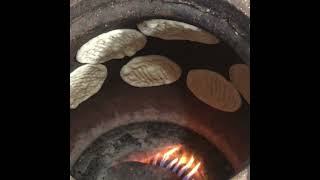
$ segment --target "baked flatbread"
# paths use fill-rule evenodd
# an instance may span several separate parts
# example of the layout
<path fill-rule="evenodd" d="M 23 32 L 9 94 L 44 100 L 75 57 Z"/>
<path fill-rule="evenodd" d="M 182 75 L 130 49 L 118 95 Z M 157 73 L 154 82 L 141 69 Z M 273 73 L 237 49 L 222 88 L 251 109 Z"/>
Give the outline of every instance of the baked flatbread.
<path fill-rule="evenodd" d="M 215 44 L 219 43 L 219 41 L 216 37 L 209 33 L 195 26 L 181 22 L 171 20 L 159 19 L 154 19 L 150 20 L 147 20 L 142 22 L 137 25 L 139 30 L 145 35 L 155 37 L 166 40 L 185 40 L 202 43 L 207 44 Z"/>
<path fill-rule="evenodd" d="M 121 59 L 127 56 L 132 56 L 138 51 L 142 49 L 145 45 L 147 41 L 146 37 L 138 31 L 133 29 L 117 29 L 100 35 L 90 40 L 85 44 L 78 50 L 76 58 L 78 62 L 83 63 L 96 64 L 103 63 L 112 59 Z"/>
<path fill-rule="evenodd" d="M 234 112 L 238 110 L 241 106 L 241 98 L 238 92 L 229 81 L 228 81 L 221 75 L 215 72 L 208 70 L 200 69 L 195 70 L 188 71 L 187 80 L 187 85 L 190 90 L 198 99 L 214 108 L 227 112 Z"/>
<path fill-rule="evenodd" d="M 78 105 L 86 100 L 98 92 L 102 86 L 107 76 L 107 69 L 104 65 L 100 64 L 87 64 L 82 66 L 81 66 L 75 70 L 70 74 L 70 109 L 74 109 L 78 107 Z"/>
<path fill-rule="evenodd" d="M 135 87 L 147 87 L 158 86 L 172 83 L 179 79 L 181 75 L 181 71 L 180 67 L 169 59 L 163 56 L 155 55 L 148 55 L 146 56 L 142 56 L 134 58 L 128 63 L 122 67 L 120 74 L 123 80 L 127 83 Z"/>
<path fill-rule="evenodd" d="M 250 71 L 249 66 L 248 66 L 244 64 L 233 64 L 229 70 L 229 74 L 231 82 L 232 82 L 236 89 L 237 89 L 247 102 L 249 105 L 250 103 Z"/>

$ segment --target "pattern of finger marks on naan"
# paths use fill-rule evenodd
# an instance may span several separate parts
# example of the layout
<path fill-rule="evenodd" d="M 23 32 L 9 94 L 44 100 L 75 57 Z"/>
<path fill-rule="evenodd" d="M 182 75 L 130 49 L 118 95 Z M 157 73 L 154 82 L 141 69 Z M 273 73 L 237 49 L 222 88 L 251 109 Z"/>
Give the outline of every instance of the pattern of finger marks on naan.
<path fill-rule="evenodd" d="M 102 34 L 90 40 L 85 44 L 78 50 L 76 58 L 78 62 L 83 63 L 96 64 L 103 63 L 112 59 L 121 59 L 127 56 L 132 56 L 138 51 L 142 49 L 145 45 L 147 41 L 146 37 L 141 33 L 136 30 L 132 29 L 119 29 L 111 31 Z"/>
<path fill-rule="evenodd" d="M 150 55 L 144 56 L 137 57 L 133 59 L 128 63 L 122 67 L 120 74 L 123 80 L 129 84 L 136 87 L 147 87 L 158 86 L 172 83 L 179 79 L 181 75 L 181 70 L 179 66 L 167 58 L 163 56 L 155 55 Z"/>
<path fill-rule="evenodd" d="M 75 70 L 70 74 L 70 109 L 74 109 L 76 108 L 83 102 L 98 92 L 102 86 L 107 76 L 107 68 L 103 65 L 99 64 L 95 65 L 91 64 L 88 64 L 81 66 Z"/>
<path fill-rule="evenodd" d="M 229 82 L 221 75 L 215 72 L 207 70 L 201 69 L 193 70 L 189 71 L 187 78 L 187 85 L 190 90 L 198 99 L 207 104 L 217 109 L 227 112 L 235 112 L 240 108 L 242 103 L 240 95 L 230 82 Z"/>
<path fill-rule="evenodd" d="M 152 20 L 147 20 L 142 22 L 137 25 L 139 30 L 145 35 L 155 37 L 166 40 L 185 40 L 202 43 L 209 44 L 215 44 L 219 43 L 219 39 L 218 39 L 213 35 L 195 26 L 181 22 L 171 20 L 159 19 L 150 19 Z"/>
<path fill-rule="evenodd" d="M 247 102 L 249 105 L 250 103 L 250 71 L 249 66 L 248 66 L 244 64 L 235 64 L 230 68 L 229 73 L 230 79 L 233 84 L 240 93 L 244 98 Z"/>

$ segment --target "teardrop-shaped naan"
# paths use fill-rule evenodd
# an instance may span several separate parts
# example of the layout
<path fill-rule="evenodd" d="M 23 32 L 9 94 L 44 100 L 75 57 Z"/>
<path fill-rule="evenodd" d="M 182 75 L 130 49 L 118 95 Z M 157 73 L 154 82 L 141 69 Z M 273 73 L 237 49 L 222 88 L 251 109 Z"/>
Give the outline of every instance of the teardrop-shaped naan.
<path fill-rule="evenodd" d="M 78 62 L 82 63 L 86 63 L 93 64 L 103 63 L 112 59 L 121 59 L 127 56 L 132 56 L 138 51 L 142 49 L 145 45 L 147 41 L 146 37 L 138 31 L 133 29 L 117 29 L 100 35 L 90 40 L 85 44 L 78 50 L 76 58 Z"/>
<path fill-rule="evenodd" d="M 102 86 L 107 76 L 107 69 L 104 65 L 100 64 L 87 64 L 82 66 L 81 66 L 75 70 L 70 74 L 70 109 L 74 109 L 78 107 L 78 105 L 86 100 L 98 92 Z"/>
<path fill-rule="evenodd" d="M 228 81 L 221 75 L 215 72 L 209 70 L 201 69 L 193 70 L 188 72 L 187 79 L 187 86 L 196 97 L 205 103 L 213 107 L 222 111 L 229 112 L 234 112 L 238 110 L 241 106 L 241 98 L 238 92 L 229 81 Z"/>
<path fill-rule="evenodd" d="M 229 74 L 231 82 L 232 82 L 235 87 L 249 104 L 250 104 L 250 71 L 249 66 L 248 66 L 244 64 L 233 64 L 229 70 Z"/>
<path fill-rule="evenodd" d="M 172 61 L 166 57 L 157 55 L 148 55 L 146 56 L 142 56 L 134 58 L 128 63 L 122 67 L 120 74 L 123 80 L 127 83 L 135 87 L 147 87 L 158 86 L 172 83 L 178 80 L 181 75 L 181 70 L 179 66 Z"/>
<path fill-rule="evenodd" d="M 145 35 L 155 37 L 166 40 L 185 40 L 202 43 L 209 44 L 215 44 L 219 43 L 219 41 L 216 37 L 209 33 L 195 26 L 181 22 L 171 20 L 159 19 L 154 19 L 150 20 L 147 20 L 142 22 L 137 25 L 139 30 Z"/>

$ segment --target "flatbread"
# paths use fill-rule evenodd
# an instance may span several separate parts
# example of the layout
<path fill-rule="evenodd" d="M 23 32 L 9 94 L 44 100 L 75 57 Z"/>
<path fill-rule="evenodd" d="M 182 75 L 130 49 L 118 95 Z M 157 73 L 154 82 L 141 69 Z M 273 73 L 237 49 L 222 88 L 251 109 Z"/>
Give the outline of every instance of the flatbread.
<path fill-rule="evenodd" d="M 153 19 L 151 20 L 147 20 L 142 22 L 137 25 L 139 30 L 145 35 L 154 37 L 166 40 L 185 40 L 202 43 L 207 44 L 215 44 L 219 43 L 219 40 L 213 35 L 195 26 L 181 22 L 171 20 L 159 19 Z"/>
<path fill-rule="evenodd" d="M 233 64 L 229 70 L 229 74 L 231 82 L 232 82 L 236 89 L 237 89 L 247 102 L 249 105 L 250 103 L 250 71 L 249 66 L 248 66 L 244 64 Z"/>
<path fill-rule="evenodd" d="M 238 92 L 229 81 L 228 81 L 221 75 L 215 72 L 209 70 L 201 69 L 195 69 L 197 70 L 192 70 L 188 72 L 187 79 L 187 85 L 190 90 L 198 99 L 212 107 L 226 112 L 234 112 L 238 110 L 241 106 L 242 102 L 241 103 L 241 98 Z"/>
<path fill-rule="evenodd" d="M 75 70 L 70 74 L 70 109 L 74 109 L 78 107 L 79 103 L 80 104 L 98 92 L 102 86 L 107 76 L 107 69 L 104 65 L 100 64 L 95 65 L 91 64 L 87 64 L 82 66 L 81 66 Z"/>
<path fill-rule="evenodd" d="M 148 55 L 146 56 L 142 56 L 134 58 L 128 63 L 122 67 L 120 74 L 122 79 L 127 83 L 135 87 L 148 87 L 159 86 L 172 83 L 176 81 L 180 78 L 181 74 L 181 70 L 179 66 L 166 57 L 157 55 Z"/>
<path fill-rule="evenodd" d="M 142 49 L 145 45 L 147 41 L 146 37 L 138 31 L 133 29 L 117 29 L 100 35 L 90 40 L 85 44 L 78 50 L 76 58 L 78 62 L 83 63 L 96 64 L 103 63 L 112 59 L 121 59 L 127 56 L 132 56 L 138 51 Z"/>

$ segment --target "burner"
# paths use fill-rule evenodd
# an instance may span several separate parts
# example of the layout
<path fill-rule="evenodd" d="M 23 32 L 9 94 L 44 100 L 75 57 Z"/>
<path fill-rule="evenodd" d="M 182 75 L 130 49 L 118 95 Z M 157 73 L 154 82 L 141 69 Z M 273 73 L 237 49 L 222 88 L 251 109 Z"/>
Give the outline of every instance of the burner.
<path fill-rule="evenodd" d="M 229 178 L 234 174 L 234 170 L 219 150 L 205 139 L 194 132 L 188 129 L 173 124 L 165 123 L 138 123 L 120 127 L 106 133 L 100 137 L 85 150 L 71 169 L 71 175 L 78 180 L 92 180 L 96 179 L 103 180 L 109 180 L 111 176 L 115 179 L 121 177 L 124 179 L 127 177 L 138 178 L 138 176 L 144 177 L 148 177 L 165 176 L 169 178 L 176 178 L 180 180 L 224 180 Z M 133 172 L 124 170 L 131 168 Z M 128 174 L 121 174 L 126 171 Z"/>
<path fill-rule="evenodd" d="M 192 178 L 198 171 L 201 164 L 201 162 L 196 162 L 196 161 L 193 155 L 190 155 L 190 156 L 189 160 L 188 157 L 187 153 L 183 152 L 183 148 L 181 146 L 177 146 L 177 147 L 172 148 L 164 153 L 165 154 L 157 153 L 155 157 L 152 158 L 152 161 L 150 161 L 150 164 L 155 165 L 157 165 L 170 171 L 171 172 L 176 173 L 178 177 L 182 178 L 182 180 L 188 180 Z M 196 178 L 199 179 L 201 178 Z"/>

